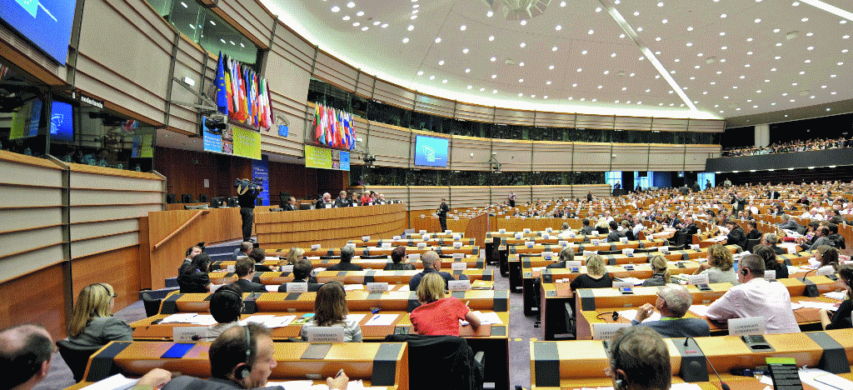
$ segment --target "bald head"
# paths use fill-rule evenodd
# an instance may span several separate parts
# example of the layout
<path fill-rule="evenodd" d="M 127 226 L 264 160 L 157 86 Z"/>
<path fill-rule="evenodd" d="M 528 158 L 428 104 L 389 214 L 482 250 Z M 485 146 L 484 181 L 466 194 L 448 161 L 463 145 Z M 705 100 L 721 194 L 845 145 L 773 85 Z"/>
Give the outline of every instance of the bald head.
<path fill-rule="evenodd" d="M 0 331 L 0 365 L 3 371 L 4 389 L 31 389 L 45 377 L 50 372 L 50 361 L 54 348 L 53 342 L 50 335 L 43 327 L 36 325 L 20 325 Z"/>
<path fill-rule="evenodd" d="M 685 288 L 677 285 L 668 285 L 662 289 L 659 296 L 665 301 L 666 309 L 670 312 L 671 317 L 682 318 L 692 304 L 692 296 Z"/>
<path fill-rule="evenodd" d="M 435 269 L 436 264 L 439 263 L 439 255 L 434 251 L 428 251 L 421 254 L 421 259 L 423 263 L 424 269 Z"/>

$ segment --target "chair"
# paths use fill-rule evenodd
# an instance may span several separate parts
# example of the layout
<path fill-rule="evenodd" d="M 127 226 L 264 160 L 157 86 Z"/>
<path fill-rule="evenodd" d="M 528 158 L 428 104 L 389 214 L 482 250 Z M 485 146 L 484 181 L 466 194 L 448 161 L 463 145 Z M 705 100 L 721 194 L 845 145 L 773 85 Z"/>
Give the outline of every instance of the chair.
<path fill-rule="evenodd" d="M 162 300 L 163 299 L 155 299 L 151 297 L 148 293 L 142 292 L 142 298 L 147 317 L 151 317 L 157 315 L 159 312 Z"/>
<path fill-rule="evenodd" d="M 58 340 L 56 344 L 63 359 L 72 371 L 75 382 L 79 383 L 83 378 L 90 356 L 102 348 L 102 346 L 88 347 L 78 347 L 66 340 Z"/>
<path fill-rule="evenodd" d="M 802 225 L 798 226 L 796 230 L 798 234 L 803 235 L 805 234 L 808 229 L 808 226 L 807 226 Z"/>
<path fill-rule="evenodd" d="M 482 389 L 484 380 L 483 352 L 474 353 L 464 338 L 453 336 L 429 336 L 392 334 L 385 337 L 385 342 L 408 342 L 409 354 L 409 389 L 415 390 L 443 388 L 458 389 Z"/>
<path fill-rule="evenodd" d="M 755 239 L 748 239 L 747 242 L 745 250 L 750 252 L 751 254 L 755 246 L 759 244 L 761 240 L 762 239 L 759 238 Z"/>
<path fill-rule="evenodd" d="M 201 203 L 208 203 L 208 195 L 204 194 L 200 194 L 199 197 L 198 201 Z"/>

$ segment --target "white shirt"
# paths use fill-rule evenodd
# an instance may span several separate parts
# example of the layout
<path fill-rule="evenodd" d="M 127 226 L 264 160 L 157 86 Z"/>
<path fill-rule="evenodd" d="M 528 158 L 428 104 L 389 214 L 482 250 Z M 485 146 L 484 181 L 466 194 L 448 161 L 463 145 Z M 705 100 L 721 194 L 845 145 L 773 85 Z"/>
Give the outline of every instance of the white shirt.
<path fill-rule="evenodd" d="M 769 282 L 762 278 L 753 278 L 748 282 L 730 288 L 723 296 L 712 303 L 709 307 L 706 314 L 708 318 L 717 321 L 723 321 L 734 318 L 764 317 L 766 321 L 765 330 L 766 334 L 783 333 L 797 333 L 801 331 L 798 325 L 791 306 L 790 295 L 786 287 L 781 282 Z"/>

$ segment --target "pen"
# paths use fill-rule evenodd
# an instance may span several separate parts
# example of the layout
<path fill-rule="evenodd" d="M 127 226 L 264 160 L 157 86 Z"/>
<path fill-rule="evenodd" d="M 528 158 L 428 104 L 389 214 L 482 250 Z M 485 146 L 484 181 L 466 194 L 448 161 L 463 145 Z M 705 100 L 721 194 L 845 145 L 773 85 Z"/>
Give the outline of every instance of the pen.
<path fill-rule="evenodd" d="M 376 315 L 370 320 L 373 321 L 377 320 L 377 319 L 381 316 L 377 314 L 378 315 Z"/>
<path fill-rule="evenodd" d="M 374 310 L 373 309 L 372 314 L 377 314 L 381 309 L 382 308 L 378 308 Z"/>

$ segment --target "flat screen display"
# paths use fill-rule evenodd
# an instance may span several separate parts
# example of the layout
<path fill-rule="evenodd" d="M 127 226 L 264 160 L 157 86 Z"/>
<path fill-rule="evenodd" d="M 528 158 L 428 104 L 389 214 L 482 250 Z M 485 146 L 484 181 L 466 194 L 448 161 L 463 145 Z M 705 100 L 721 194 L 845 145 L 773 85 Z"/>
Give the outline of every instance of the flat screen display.
<path fill-rule="evenodd" d="M 72 107 L 69 103 L 54 101 L 52 105 L 50 121 L 50 127 L 51 141 L 56 140 L 61 141 L 72 142 L 74 137 L 73 116 L 73 111 Z"/>
<path fill-rule="evenodd" d="M 439 138 L 423 136 L 418 135 L 416 138 L 415 161 L 415 166 L 440 167 L 447 168 L 448 156 L 448 148 L 449 140 L 444 138 Z"/>
<path fill-rule="evenodd" d="M 76 2 L 71 0 L 0 0 L 0 18 L 55 60 L 64 65 L 66 61 Z"/>
<path fill-rule="evenodd" d="M 257 160 L 261 159 L 260 142 L 260 132 L 248 130 L 233 126 L 228 126 L 224 129 L 211 129 L 206 126 L 207 121 L 207 117 L 202 117 L 203 149 L 210 152 L 226 154 L 244 157 Z"/>

